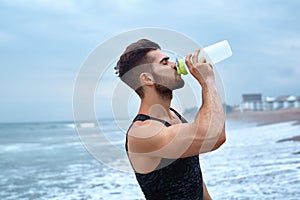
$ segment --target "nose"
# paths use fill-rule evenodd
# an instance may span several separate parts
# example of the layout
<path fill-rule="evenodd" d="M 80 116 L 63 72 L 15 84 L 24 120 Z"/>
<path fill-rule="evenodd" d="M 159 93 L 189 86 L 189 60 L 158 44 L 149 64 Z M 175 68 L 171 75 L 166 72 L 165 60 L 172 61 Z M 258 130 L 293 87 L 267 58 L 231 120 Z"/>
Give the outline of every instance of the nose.
<path fill-rule="evenodd" d="M 171 69 L 172 68 L 176 70 L 177 68 L 177 67 L 175 62 L 170 62 Z"/>

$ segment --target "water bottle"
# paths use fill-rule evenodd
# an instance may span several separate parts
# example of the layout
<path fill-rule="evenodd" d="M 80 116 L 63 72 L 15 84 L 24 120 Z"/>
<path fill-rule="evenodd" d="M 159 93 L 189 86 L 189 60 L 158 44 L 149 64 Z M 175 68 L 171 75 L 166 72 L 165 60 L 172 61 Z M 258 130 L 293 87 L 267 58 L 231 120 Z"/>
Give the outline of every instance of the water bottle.
<path fill-rule="evenodd" d="M 211 64 L 213 64 L 213 65 L 230 57 L 231 55 L 232 57 L 232 52 L 229 44 L 227 40 L 226 40 L 219 42 L 201 49 L 199 56 L 199 58 L 205 57 L 206 61 Z M 185 62 L 184 59 L 180 59 L 176 60 L 177 69 L 177 73 L 184 75 L 187 75 L 188 73 L 185 66 Z"/>

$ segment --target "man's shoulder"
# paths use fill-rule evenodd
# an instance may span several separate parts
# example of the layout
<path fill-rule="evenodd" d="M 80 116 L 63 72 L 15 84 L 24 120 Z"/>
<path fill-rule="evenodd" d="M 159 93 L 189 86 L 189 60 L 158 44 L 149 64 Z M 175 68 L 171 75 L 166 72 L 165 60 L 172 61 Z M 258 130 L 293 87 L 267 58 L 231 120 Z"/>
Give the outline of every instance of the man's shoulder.
<path fill-rule="evenodd" d="M 135 121 L 131 126 L 128 131 L 128 135 L 133 137 L 140 138 L 146 138 L 154 136 L 160 132 L 164 127 L 164 125 L 160 122 L 153 120 L 147 120 L 143 121 Z"/>

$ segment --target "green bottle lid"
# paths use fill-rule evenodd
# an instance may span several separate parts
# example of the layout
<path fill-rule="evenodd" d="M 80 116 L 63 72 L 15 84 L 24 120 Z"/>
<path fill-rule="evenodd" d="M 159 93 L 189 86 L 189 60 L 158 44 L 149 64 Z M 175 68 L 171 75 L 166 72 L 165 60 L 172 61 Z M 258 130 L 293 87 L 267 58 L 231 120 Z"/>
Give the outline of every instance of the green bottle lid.
<path fill-rule="evenodd" d="M 185 65 L 183 59 L 179 59 L 178 61 L 177 59 L 177 73 L 184 75 L 187 75 L 188 73 L 185 67 Z"/>

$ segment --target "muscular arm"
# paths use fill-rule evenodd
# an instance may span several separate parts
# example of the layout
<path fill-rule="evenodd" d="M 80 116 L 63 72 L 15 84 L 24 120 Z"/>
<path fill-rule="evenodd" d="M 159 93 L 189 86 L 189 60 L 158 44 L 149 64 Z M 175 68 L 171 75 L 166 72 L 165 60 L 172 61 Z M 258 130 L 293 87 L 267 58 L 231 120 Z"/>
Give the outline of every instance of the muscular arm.
<path fill-rule="evenodd" d="M 225 118 L 222 103 L 214 80 L 209 80 L 204 84 L 202 86 L 202 105 L 197 114 L 194 123 L 197 127 L 197 134 L 195 138 L 195 142 L 199 142 L 195 145 L 198 145 L 199 151 L 201 153 L 208 152 L 216 149 L 222 145 L 225 141 L 226 137 L 225 136 Z"/>
<path fill-rule="evenodd" d="M 224 112 L 221 99 L 218 93 L 215 80 L 214 74 L 211 65 L 206 63 L 205 59 L 201 58 L 198 62 L 198 56 L 201 50 L 196 50 L 193 56 L 191 54 L 186 57 L 186 63 L 191 73 L 197 81 L 198 81 L 202 88 L 202 105 L 195 118 L 195 124 L 197 124 L 198 132 L 201 127 L 204 127 L 205 131 L 198 135 L 202 136 L 203 143 L 201 143 L 200 152 L 207 152 L 215 149 L 222 145 L 225 141 L 225 119 Z"/>
<path fill-rule="evenodd" d="M 206 186 L 205 182 L 203 180 L 203 199 L 206 200 L 211 200 L 211 198 L 207 189 Z"/>
<path fill-rule="evenodd" d="M 212 67 L 203 60 L 198 61 L 198 57 L 199 51 L 196 51 L 194 55 L 188 55 L 186 58 L 186 63 L 191 73 L 201 86 L 202 88 L 202 104 L 193 123 L 176 124 L 166 128 L 162 123 L 153 120 L 149 120 L 142 122 L 137 122 L 133 125 L 128 133 L 128 143 L 130 155 L 137 154 L 143 156 L 148 156 L 170 158 L 188 157 L 215 150 L 223 144 L 225 140 L 225 118 L 221 100 L 217 90 Z"/>

